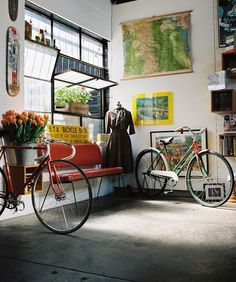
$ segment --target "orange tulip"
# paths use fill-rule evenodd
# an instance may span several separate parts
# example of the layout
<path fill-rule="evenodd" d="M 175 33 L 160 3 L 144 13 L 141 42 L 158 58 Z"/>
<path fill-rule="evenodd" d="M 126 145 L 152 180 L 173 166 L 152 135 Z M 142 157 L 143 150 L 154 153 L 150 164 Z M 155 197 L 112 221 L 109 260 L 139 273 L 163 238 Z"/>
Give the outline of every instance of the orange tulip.
<path fill-rule="evenodd" d="M 21 125 L 23 121 L 20 119 L 19 120 L 18 118 L 17 123 L 19 126 Z"/>

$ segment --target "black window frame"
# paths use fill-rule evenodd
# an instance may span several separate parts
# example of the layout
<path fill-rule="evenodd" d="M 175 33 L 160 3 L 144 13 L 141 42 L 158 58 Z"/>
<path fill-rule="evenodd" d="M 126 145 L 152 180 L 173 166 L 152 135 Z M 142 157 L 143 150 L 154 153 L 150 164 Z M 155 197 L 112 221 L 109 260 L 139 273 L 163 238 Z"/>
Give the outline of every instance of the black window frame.
<path fill-rule="evenodd" d="M 105 39 L 81 27 L 70 22 L 63 18 L 48 11 L 41 7 L 39 7 L 30 2 L 26 1 L 25 5 L 25 9 L 29 10 L 34 13 L 36 13 L 50 20 L 51 24 L 51 42 L 53 42 L 53 26 L 54 22 L 65 25 L 65 26 L 70 28 L 79 33 L 80 41 L 80 60 L 60 53 L 58 60 L 62 58 L 67 58 L 77 62 L 82 66 L 85 66 L 83 71 L 89 73 L 87 74 L 96 74 L 94 73 L 97 69 L 96 76 L 100 77 L 104 79 L 109 79 L 108 64 L 108 41 Z M 82 50 L 81 46 L 81 40 L 82 34 L 83 34 L 102 44 L 103 52 L 103 67 L 99 67 L 88 63 L 83 61 L 81 54 Z M 85 118 L 96 119 L 103 119 L 103 129 L 104 127 L 104 120 L 106 111 L 109 109 L 110 96 L 109 93 L 109 88 L 107 89 L 99 90 L 101 97 L 100 112 L 100 116 L 94 115 L 84 116 Z M 58 114 L 75 116 L 79 117 L 80 123 L 79 125 L 83 126 L 83 115 L 76 114 L 74 113 L 55 110 L 54 105 L 54 78 L 52 78 L 51 83 L 51 122 L 54 123 L 54 114 Z M 94 70 L 91 73 L 86 69 Z M 56 64 L 55 70 L 57 70 L 57 66 Z"/>

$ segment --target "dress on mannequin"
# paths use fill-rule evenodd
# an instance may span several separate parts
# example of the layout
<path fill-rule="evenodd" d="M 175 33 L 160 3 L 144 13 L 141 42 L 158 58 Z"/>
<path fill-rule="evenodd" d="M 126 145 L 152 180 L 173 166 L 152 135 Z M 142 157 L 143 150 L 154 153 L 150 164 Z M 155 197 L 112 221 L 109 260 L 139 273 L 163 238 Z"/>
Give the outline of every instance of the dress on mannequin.
<path fill-rule="evenodd" d="M 119 166 L 123 167 L 125 173 L 129 173 L 133 172 L 133 161 L 131 141 L 129 136 L 135 133 L 134 125 L 133 122 L 131 112 L 122 107 L 118 101 L 117 107 L 114 109 L 107 112 L 105 118 L 105 125 L 106 133 L 110 133 L 108 144 L 106 150 L 106 163 L 107 167 Z M 128 134 L 127 130 L 129 129 L 129 134 Z"/>

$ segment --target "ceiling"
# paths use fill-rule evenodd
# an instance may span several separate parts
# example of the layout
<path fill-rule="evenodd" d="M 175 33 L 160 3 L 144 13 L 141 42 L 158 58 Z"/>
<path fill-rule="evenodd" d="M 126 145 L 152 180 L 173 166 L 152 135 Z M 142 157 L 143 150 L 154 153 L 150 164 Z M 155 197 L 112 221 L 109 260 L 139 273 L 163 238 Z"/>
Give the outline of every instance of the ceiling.
<path fill-rule="evenodd" d="M 111 0 L 111 4 L 115 5 L 129 2 L 133 1 L 137 1 L 135 0 Z"/>

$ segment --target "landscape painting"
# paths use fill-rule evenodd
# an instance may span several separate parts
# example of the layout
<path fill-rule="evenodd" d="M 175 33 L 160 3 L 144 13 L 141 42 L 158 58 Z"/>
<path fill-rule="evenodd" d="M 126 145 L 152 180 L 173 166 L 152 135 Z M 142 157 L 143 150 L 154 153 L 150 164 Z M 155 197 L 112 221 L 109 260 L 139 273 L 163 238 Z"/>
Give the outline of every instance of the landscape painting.
<path fill-rule="evenodd" d="M 152 76 L 191 72 L 192 68 L 190 57 L 190 12 L 183 12 L 162 16 L 149 18 L 130 22 L 122 23 L 123 41 L 124 69 L 124 79 L 128 79 Z"/>
<path fill-rule="evenodd" d="M 138 94 L 133 97 L 133 117 L 135 125 L 150 125 L 169 124 L 173 123 L 173 99 L 172 92 L 155 92 L 152 94 Z"/>

